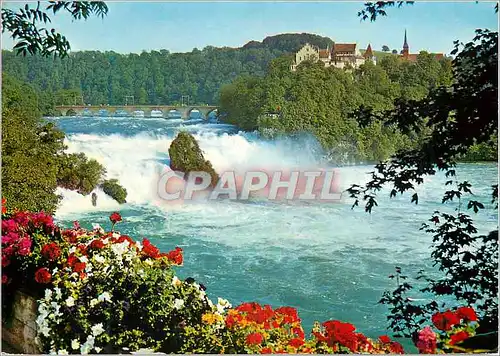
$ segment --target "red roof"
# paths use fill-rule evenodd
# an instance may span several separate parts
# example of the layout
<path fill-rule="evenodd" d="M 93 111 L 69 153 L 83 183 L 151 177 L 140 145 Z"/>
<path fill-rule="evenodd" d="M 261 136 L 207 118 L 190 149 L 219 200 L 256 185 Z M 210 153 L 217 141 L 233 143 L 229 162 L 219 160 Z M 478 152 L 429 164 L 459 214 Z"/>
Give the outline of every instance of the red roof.
<path fill-rule="evenodd" d="M 409 61 L 414 62 L 418 61 L 417 60 L 417 58 L 419 54 L 409 54 L 406 56 L 403 55 L 401 56 Z M 435 59 L 440 60 L 444 58 L 444 55 L 441 53 L 432 53 L 433 56 L 434 54 Z"/>
<path fill-rule="evenodd" d="M 335 43 L 332 51 L 333 53 L 338 52 L 353 52 L 353 54 L 356 50 L 356 44 L 354 43 L 350 44 L 346 43 L 347 44 L 339 43 Z"/>
<path fill-rule="evenodd" d="M 329 57 L 329 53 L 328 49 L 320 49 L 319 52 L 319 58 L 327 58 Z"/>
<path fill-rule="evenodd" d="M 371 49 L 371 44 L 369 44 L 364 54 L 363 55 L 364 58 L 372 58 L 373 56 L 372 47 Z"/>

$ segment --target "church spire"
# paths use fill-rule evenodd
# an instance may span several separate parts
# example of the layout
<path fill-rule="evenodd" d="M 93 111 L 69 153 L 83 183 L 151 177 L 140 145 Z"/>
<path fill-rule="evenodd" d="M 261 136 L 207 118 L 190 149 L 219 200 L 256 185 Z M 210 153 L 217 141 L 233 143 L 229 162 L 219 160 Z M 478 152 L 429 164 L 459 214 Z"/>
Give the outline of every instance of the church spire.
<path fill-rule="evenodd" d="M 409 46 L 407 42 L 407 32 L 405 28 L 404 42 L 403 47 L 402 53 L 406 58 L 409 54 Z"/>

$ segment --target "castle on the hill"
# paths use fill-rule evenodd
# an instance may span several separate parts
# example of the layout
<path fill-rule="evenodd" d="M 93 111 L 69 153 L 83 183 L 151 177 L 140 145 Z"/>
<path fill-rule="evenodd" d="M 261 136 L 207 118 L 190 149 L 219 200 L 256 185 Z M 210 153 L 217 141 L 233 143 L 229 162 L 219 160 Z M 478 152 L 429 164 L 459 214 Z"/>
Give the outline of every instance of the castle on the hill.
<path fill-rule="evenodd" d="M 306 43 L 295 55 L 294 63 L 291 66 L 291 70 L 295 71 L 298 65 L 302 62 L 307 60 L 315 62 L 322 61 L 326 67 L 332 66 L 338 68 L 352 67 L 357 68 L 368 59 L 375 61 L 370 44 L 368 46 L 363 55 L 358 51 L 356 43 L 334 43 L 331 49 L 328 47 L 325 49 L 321 49 L 308 43 Z"/>
<path fill-rule="evenodd" d="M 291 70 L 295 71 L 298 65 L 304 61 L 323 62 L 325 67 L 348 68 L 356 68 L 365 63 L 366 60 L 370 60 L 376 64 L 376 58 L 369 43 L 363 54 L 360 53 L 356 43 L 334 43 L 331 49 L 328 47 L 325 49 L 321 49 L 308 43 L 306 43 L 295 55 L 295 59 L 291 66 Z M 407 42 L 407 35 L 405 30 L 403 49 L 400 55 L 401 58 L 415 63 L 419 54 L 409 54 L 409 46 Z M 435 58 L 439 60 L 445 56 L 441 53 L 434 53 Z"/>

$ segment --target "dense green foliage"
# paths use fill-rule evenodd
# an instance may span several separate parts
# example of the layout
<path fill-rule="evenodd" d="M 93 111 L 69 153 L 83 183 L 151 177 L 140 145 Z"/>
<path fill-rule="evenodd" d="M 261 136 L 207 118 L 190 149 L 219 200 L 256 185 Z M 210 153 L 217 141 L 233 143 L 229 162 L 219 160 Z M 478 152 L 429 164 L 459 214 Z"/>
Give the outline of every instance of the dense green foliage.
<path fill-rule="evenodd" d="M 65 154 L 64 133 L 57 129 L 53 123 L 43 122 L 40 113 L 44 108 L 41 104 L 42 99 L 32 87 L 17 80 L 11 76 L 3 73 L 2 82 L 2 194 L 13 208 L 22 210 L 54 212 L 60 199 L 54 192 L 58 186 L 74 190 L 85 195 L 90 193 L 104 178 L 105 170 L 103 166 L 93 159 L 87 159 L 84 154 Z"/>
<path fill-rule="evenodd" d="M 202 50 L 194 49 L 189 53 L 171 53 L 165 50 L 146 52 L 139 54 L 121 54 L 114 52 L 103 52 L 93 51 L 75 52 L 62 59 L 37 56 L 20 57 L 9 51 L 2 51 L 3 71 L 30 83 L 36 88 L 54 96 L 54 104 L 88 104 L 97 105 L 101 104 L 124 105 L 126 96 L 134 96 L 134 104 L 179 104 L 183 95 L 190 95 L 190 103 L 207 104 L 216 104 L 221 85 L 228 83 L 236 77 L 244 74 L 261 76 L 265 74 L 269 61 L 284 54 L 293 52 L 307 42 L 325 48 L 333 42 L 328 38 L 307 34 L 286 34 L 266 38 L 263 42 L 250 42 L 242 48 L 216 48 L 209 45 Z"/>
<path fill-rule="evenodd" d="M 42 9 L 39 0 L 35 9 L 28 4 L 16 11 L 10 8 L 3 7 L 1 10 L 2 22 L 2 34 L 6 31 L 10 33 L 15 42 L 14 49 L 17 54 L 27 55 L 40 53 L 43 56 L 55 55 L 65 57 L 70 49 L 70 45 L 66 38 L 55 30 L 54 28 L 50 29 L 40 26 L 45 26 L 51 22 L 48 12 L 55 14 L 62 10 L 69 13 L 73 19 L 86 19 L 92 15 L 96 15 L 102 17 L 107 14 L 108 9 L 106 4 L 101 1 L 52 1 Z"/>
<path fill-rule="evenodd" d="M 191 172 L 205 172 L 211 175 L 211 186 L 215 187 L 219 179 L 218 175 L 213 168 L 210 162 L 204 158 L 203 154 L 197 142 L 193 136 L 187 132 L 181 131 L 172 142 L 169 148 L 170 166 L 172 170 L 185 173 L 187 174 Z"/>
<path fill-rule="evenodd" d="M 361 107 L 366 107 L 376 111 L 392 109 L 395 99 L 411 100 L 424 98 L 431 89 L 441 85 L 446 86 L 451 84 L 451 65 L 448 59 L 439 61 L 426 52 L 422 52 L 415 63 L 410 63 L 390 54 L 378 61 L 376 66 L 370 60 L 353 72 L 330 67 L 325 69 L 321 63 L 302 63 L 296 72 L 290 71 L 291 57 L 278 58 L 272 62 L 265 77 L 242 76 L 221 89 L 220 102 L 220 110 L 223 120 L 247 130 L 257 129 L 265 133 L 291 133 L 304 131 L 313 133 L 330 153 L 332 159 L 340 164 L 346 161 L 375 161 L 387 158 L 399 148 L 418 144 L 418 138 L 414 135 L 402 135 L 396 128 L 375 123 L 365 128 L 360 127 L 357 122 L 348 116 L 351 112 Z"/>
<path fill-rule="evenodd" d="M 80 194 L 87 195 L 96 187 L 106 172 L 103 166 L 93 159 L 89 159 L 82 153 L 66 154 L 59 159 L 60 167 L 58 174 L 58 186 L 72 190 L 77 190 Z"/>
<path fill-rule="evenodd" d="M 37 94 L 30 86 L 20 83 L 10 76 L 4 74 L 2 78 L 2 197 L 7 198 L 13 208 L 37 211 L 41 210 L 54 211 L 58 201 L 58 197 L 54 193 L 57 186 L 58 163 L 53 158 L 62 153 L 64 147 L 63 143 L 64 135 L 51 125 L 40 125 Z"/>
<path fill-rule="evenodd" d="M 104 182 L 100 185 L 104 192 L 105 193 L 115 199 L 119 204 L 126 203 L 127 192 L 126 189 L 122 187 L 119 183 L 117 179 L 112 179 L 108 180 L 104 180 Z"/>

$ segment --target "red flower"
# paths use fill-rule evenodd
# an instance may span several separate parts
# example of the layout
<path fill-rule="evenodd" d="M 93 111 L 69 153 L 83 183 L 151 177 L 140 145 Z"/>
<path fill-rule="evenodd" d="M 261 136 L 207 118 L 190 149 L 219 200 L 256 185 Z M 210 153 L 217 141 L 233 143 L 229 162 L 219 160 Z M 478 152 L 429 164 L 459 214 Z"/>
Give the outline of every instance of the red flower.
<path fill-rule="evenodd" d="M 61 251 L 57 243 L 53 242 L 43 246 L 41 250 L 41 254 L 47 259 L 50 261 L 54 261 L 58 259 L 61 255 Z"/>
<path fill-rule="evenodd" d="M 297 327 L 293 329 L 293 333 L 296 334 L 299 338 L 303 339 L 305 338 L 305 334 L 302 328 L 301 327 Z"/>
<path fill-rule="evenodd" d="M 67 259 L 67 264 L 71 269 L 78 261 L 79 263 L 79 258 L 73 253 L 69 255 Z"/>
<path fill-rule="evenodd" d="M 294 338 L 289 341 L 289 345 L 295 348 L 299 348 L 301 346 L 305 343 L 303 339 L 298 338 Z"/>
<path fill-rule="evenodd" d="M 175 250 L 168 252 L 166 257 L 169 258 L 167 259 L 177 265 L 182 265 L 183 261 L 183 253 L 182 255 L 183 250 L 181 248 L 177 247 L 176 246 Z"/>
<path fill-rule="evenodd" d="M 144 238 L 143 241 L 143 250 L 142 248 L 143 253 L 152 258 L 156 258 L 160 257 L 160 252 L 158 248 L 156 246 L 152 245 L 148 239 Z"/>
<path fill-rule="evenodd" d="M 392 341 L 390 344 L 390 349 L 391 353 L 398 354 L 405 354 L 404 349 L 400 343 L 398 342 Z"/>
<path fill-rule="evenodd" d="M 134 245 L 135 243 L 133 239 L 126 235 L 121 235 L 117 240 L 116 242 L 119 243 L 121 243 L 125 241 L 128 241 L 130 246 Z"/>
<path fill-rule="evenodd" d="M 247 344 L 252 345 L 260 345 L 263 341 L 264 339 L 262 334 L 255 332 L 250 334 L 246 337 L 246 340 Z"/>
<path fill-rule="evenodd" d="M 4 198 L 3 197 L 1 202 L 2 206 L 2 214 L 5 214 L 6 212 L 6 199 Z"/>
<path fill-rule="evenodd" d="M 98 239 L 96 239 L 91 242 L 89 246 L 92 249 L 101 249 L 105 246 L 102 240 Z"/>
<path fill-rule="evenodd" d="M 321 333 L 319 332 L 313 331 L 312 333 L 319 342 L 327 342 L 328 340 L 328 338 Z"/>
<path fill-rule="evenodd" d="M 248 302 L 242 304 L 237 307 L 236 306 L 236 310 L 240 312 L 244 312 L 249 313 L 254 311 L 255 310 L 260 310 L 261 308 L 259 304 L 255 302 Z"/>
<path fill-rule="evenodd" d="M 272 354 L 272 349 L 268 347 L 265 347 L 261 349 L 260 352 L 262 354 Z"/>
<path fill-rule="evenodd" d="M 87 263 L 81 262 L 76 262 L 73 267 L 73 271 L 77 273 L 83 272 L 85 270 L 86 264 Z"/>
<path fill-rule="evenodd" d="M 51 282 L 51 275 L 48 269 L 44 267 L 39 269 L 35 272 L 35 281 L 41 284 L 47 284 Z"/>
<path fill-rule="evenodd" d="M 275 313 L 283 316 L 285 317 L 283 319 L 284 323 L 292 323 L 300 320 L 296 309 L 292 307 L 288 307 L 284 307 L 276 308 Z"/>
<path fill-rule="evenodd" d="M 62 231 L 62 236 L 65 237 L 68 242 L 74 244 L 72 243 L 76 243 L 78 239 L 78 234 L 75 230 L 67 229 Z"/>
<path fill-rule="evenodd" d="M 464 320 L 465 321 L 477 321 L 477 316 L 473 308 L 469 307 L 461 307 L 457 309 L 456 313 L 459 318 Z"/>
<path fill-rule="evenodd" d="M 460 323 L 460 318 L 453 312 L 449 310 L 448 311 L 441 313 L 437 313 L 432 316 L 432 321 L 436 328 L 440 330 L 447 331 L 451 330 L 452 327 Z"/>
<path fill-rule="evenodd" d="M 382 335 L 384 336 L 380 336 L 379 339 L 382 343 L 390 343 L 391 341 L 390 337 L 386 335 Z"/>
<path fill-rule="evenodd" d="M 79 244 L 77 247 L 80 252 L 84 255 L 87 255 L 87 246 L 83 244 Z"/>
<path fill-rule="evenodd" d="M 450 340 L 451 338 L 450 344 L 453 345 L 454 345 L 463 341 L 469 338 L 469 334 L 468 333 L 464 331 L 461 331 L 457 333 L 452 335 L 451 336 Z"/>
<path fill-rule="evenodd" d="M 2 277 L 2 284 L 4 284 L 8 283 L 8 279 L 7 275 L 3 274 Z"/>
<path fill-rule="evenodd" d="M 122 221 L 122 217 L 121 216 L 118 212 L 115 212 L 111 214 L 109 218 L 113 225 L 117 223 L 118 222 Z"/>

